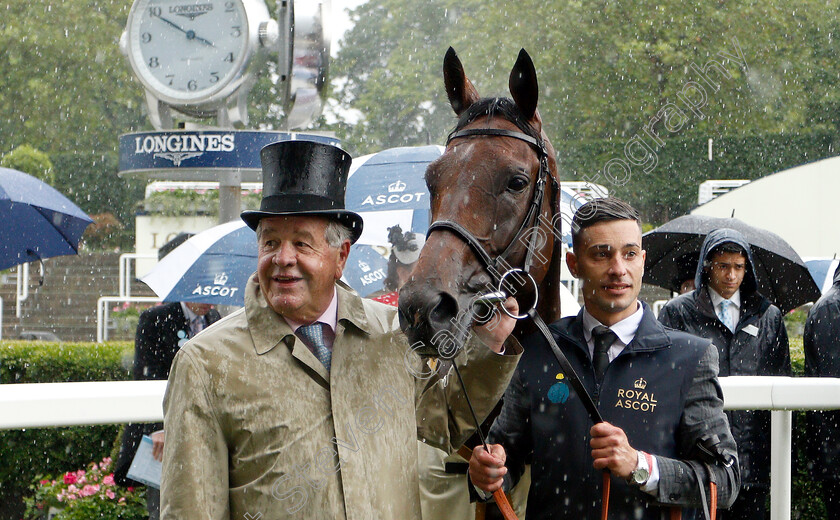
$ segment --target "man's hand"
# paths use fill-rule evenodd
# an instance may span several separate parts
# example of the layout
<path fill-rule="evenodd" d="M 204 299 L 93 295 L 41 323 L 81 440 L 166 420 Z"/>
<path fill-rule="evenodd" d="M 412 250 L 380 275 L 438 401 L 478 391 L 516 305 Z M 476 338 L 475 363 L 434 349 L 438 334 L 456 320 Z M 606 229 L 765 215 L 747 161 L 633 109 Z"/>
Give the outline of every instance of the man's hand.
<path fill-rule="evenodd" d="M 491 451 L 488 453 L 483 446 L 477 446 L 473 451 L 469 463 L 469 472 L 472 483 L 480 489 L 488 493 L 492 493 L 501 488 L 503 481 L 503 476 L 507 473 L 507 469 L 504 465 L 506 458 L 506 454 L 503 447 L 498 444 L 488 445 Z"/>
<path fill-rule="evenodd" d="M 165 432 L 163 430 L 152 433 L 151 437 L 153 444 L 153 458 L 158 461 L 162 461 L 163 453 Z"/>
<path fill-rule="evenodd" d="M 497 353 L 501 353 L 505 341 L 513 330 L 516 324 L 516 321 L 498 308 L 494 310 L 492 318 L 486 323 L 480 326 L 476 325 L 473 327 L 476 334 L 480 340 L 492 350 Z M 509 296 L 503 304 L 506 309 L 513 315 L 518 315 L 519 309 L 516 299 Z"/>
<path fill-rule="evenodd" d="M 627 479 L 636 467 L 638 462 L 638 455 L 636 450 L 631 447 L 623 430 L 606 422 L 595 424 L 590 430 L 591 438 L 590 444 L 592 448 L 591 454 L 594 460 L 593 467 L 597 469 L 609 469 L 614 476 Z"/>

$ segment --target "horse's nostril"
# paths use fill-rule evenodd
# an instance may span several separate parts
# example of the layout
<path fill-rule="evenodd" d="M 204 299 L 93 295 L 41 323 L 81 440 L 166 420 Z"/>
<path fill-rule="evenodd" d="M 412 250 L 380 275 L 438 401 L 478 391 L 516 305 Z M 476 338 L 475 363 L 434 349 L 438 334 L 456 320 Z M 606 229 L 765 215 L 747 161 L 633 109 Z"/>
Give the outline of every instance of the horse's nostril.
<path fill-rule="evenodd" d="M 441 292 L 438 296 L 438 301 L 431 309 L 428 316 L 430 323 L 440 326 L 444 326 L 457 316 L 458 306 L 456 299 L 447 293 Z"/>

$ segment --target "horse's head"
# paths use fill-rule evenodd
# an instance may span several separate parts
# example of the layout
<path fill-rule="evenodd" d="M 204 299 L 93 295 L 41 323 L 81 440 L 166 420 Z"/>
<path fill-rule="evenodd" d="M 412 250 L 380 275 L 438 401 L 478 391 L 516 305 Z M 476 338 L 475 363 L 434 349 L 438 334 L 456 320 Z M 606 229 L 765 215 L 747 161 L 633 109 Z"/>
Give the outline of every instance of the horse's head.
<path fill-rule="evenodd" d="M 538 90 L 535 67 L 528 54 L 522 49 L 510 75 L 509 86 L 512 98 L 481 98 L 468 78 L 455 52 L 450 48 L 445 56 L 443 71 L 449 101 L 459 119 L 442 156 L 428 167 L 425 179 L 431 195 L 431 224 L 425 245 L 409 281 L 400 291 L 399 304 L 401 325 L 412 344 L 424 343 L 421 354 L 434 355 L 440 349 L 450 353 L 463 343 L 472 321 L 475 296 L 502 288 L 509 294 L 514 293 L 523 312 L 533 307 L 537 298 L 535 285 L 545 287 L 546 275 L 559 257 L 559 242 L 553 232 L 557 210 L 555 199 L 558 189 L 554 151 L 542 130 L 542 122 L 537 110 Z M 510 274 L 501 281 L 502 276 L 512 268 L 522 269 Z"/>

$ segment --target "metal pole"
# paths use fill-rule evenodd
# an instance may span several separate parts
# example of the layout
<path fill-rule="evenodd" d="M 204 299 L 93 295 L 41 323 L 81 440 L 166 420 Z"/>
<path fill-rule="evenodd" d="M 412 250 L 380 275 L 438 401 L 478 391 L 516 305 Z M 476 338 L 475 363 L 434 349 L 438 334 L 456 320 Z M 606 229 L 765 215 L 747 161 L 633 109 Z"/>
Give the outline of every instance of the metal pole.
<path fill-rule="evenodd" d="M 790 520 L 791 516 L 792 489 L 792 428 L 793 424 L 792 411 L 771 411 L 771 520 Z"/>
<path fill-rule="evenodd" d="M 241 172 L 238 170 L 232 170 L 219 175 L 219 224 L 234 221 L 238 219 L 241 211 Z"/>

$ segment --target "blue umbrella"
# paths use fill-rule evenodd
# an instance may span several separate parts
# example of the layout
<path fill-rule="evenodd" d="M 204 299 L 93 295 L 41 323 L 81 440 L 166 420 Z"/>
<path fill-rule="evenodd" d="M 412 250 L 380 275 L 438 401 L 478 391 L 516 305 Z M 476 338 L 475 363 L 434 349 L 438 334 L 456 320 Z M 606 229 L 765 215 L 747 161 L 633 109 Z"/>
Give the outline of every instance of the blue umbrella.
<path fill-rule="evenodd" d="M 815 281 L 818 287 L 823 294 L 832 287 L 836 269 L 840 266 L 840 260 L 831 258 L 806 259 L 805 263 L 812 277 Z"/>
<path fill-rule="evenodd" d="M 244 290 L 249 277 L 257 268 L 257 246 L 255 233 L 241 221 L 234 221 L 211 228 L 195 235 L 169 253 L 148 273 L 141 278 L 164 302 L 179 301 L 244 306 Z"/>
<path fill-rule="evenodd" d="M 240 220 L 213 227 L 197 234 L 169 253 L 150 271 L 140 279 L 149 286 L 162 301 L 171 302 L 178 301 L 240 306 L 244 305 L 244 292 L 248 279 L 257 269 L 257 246 L 255 233 Z M 372 247 L 353 244 L 343 278 L 350 286 L 364 296 L 381 289 L 387 269 L 387 260 Z"/>
<path fill-rule="evenodd" d="M 361 244 L 354 244 L 351 248 L 350 254 L 343 273 L 343 279 L 355 290 L 364 297 L 383 289 L 383 284 L 387 275 L 388 259 L 378 252 L 373 246 Z"/>
<path fill-rule="evenodd" d="M 13 266 L 46 258 L 78 253 L 78 243 L 84 231 L 92 221 L 83 211 L 52 187 L 30 175 L 9 168 L 0 168 L 0 218 L 2 222 L 0 229 L 0 269 L 6 269 Z"/>
<path fill-rule="evenodd" d="M 429 193 L 425 184 L 425 171 L 428 164 L 440 156 L 445 148 L 431 144 L 430 146 L 393 148 L 354 159 L 349 173 L 346 195 L 346 208 L 360 214 L 364 221 L 364 229 L 358 243 L 363 244 L 388 246 L 388 228 L 397 224 L 403 229 L 425 234 L 429 223 Z"/>

